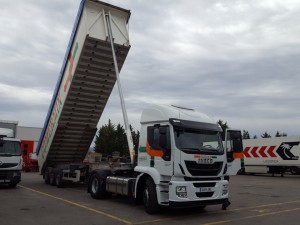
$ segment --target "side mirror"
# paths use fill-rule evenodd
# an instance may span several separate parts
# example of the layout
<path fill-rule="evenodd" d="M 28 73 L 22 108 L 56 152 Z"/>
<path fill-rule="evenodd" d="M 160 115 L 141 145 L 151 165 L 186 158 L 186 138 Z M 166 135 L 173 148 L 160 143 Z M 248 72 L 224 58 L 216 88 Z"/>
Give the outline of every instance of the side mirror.
<path fill-rule="evenodd" d="M 235 152 L 239 153 L 243 151 L 243 149 L 242 140 L 240 139 L 233 139 L 232 142 L 233 148 L 233 152 Z"/>
<path fill-rule="evenodd" d="M 226 133 L 225 144 L 226 142 L 226 150 L 232 152 L 238 153 L 243 152 L 243 146 L 242 139 L 242 135 L 240 130 L 227 130 Z"/>
<path fill-rule="evenodd" d="M 3 137 L 7 137 L 6 136 L 0 135 L 0 147 L 1 147 L 5 144 L 5 140 L 4 142 Z"/>

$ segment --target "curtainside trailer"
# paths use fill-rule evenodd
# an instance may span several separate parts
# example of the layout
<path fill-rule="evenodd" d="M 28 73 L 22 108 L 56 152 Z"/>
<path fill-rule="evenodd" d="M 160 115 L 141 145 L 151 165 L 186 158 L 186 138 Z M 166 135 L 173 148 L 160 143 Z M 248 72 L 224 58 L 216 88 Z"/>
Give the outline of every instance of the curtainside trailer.
<path fill-rule="evenodd" d="M 260 173 L 271 173 L 273 176 L 276 172 L 282 174 L 285 172 L 290 172 L 293 174 L 300 174 L 300 137 L 275 137 L 273 138 L 250 139 L 243 140 L 244 150 L 244 158 L 245 156 L 244 165 L 244 172 L 253 174 Z"/>

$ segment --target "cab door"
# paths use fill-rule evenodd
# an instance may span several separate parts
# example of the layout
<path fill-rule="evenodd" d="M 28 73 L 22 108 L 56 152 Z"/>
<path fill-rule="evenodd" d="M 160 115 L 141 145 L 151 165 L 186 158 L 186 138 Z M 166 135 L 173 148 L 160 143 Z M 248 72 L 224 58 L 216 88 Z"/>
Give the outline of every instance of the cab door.
<path fill-rule="evenodd" d="M 228 129 L 226 130 L 225 139 L 225 147 L 227 158 L 227 170 L 226 175 L 236 175 L 239 171 L 243 171 L 244 167 L 243 146 L 242 139 L 242 135 L 240 130 L 236 130 Z"/>
<path fill-rule="evenodd" d="M 172 154 L 171 150 L 170 137 L 170 129 L 169 125 L 163 125 L 157 124 L 153 126 L 149 126 L 147 129 L 147 144 L 146 148 L 147 154 L 151 156 L 150 161 L 150 167 L 153 167 L 160 173 L 158 174 L 170 176 L 173 174 Z"/>

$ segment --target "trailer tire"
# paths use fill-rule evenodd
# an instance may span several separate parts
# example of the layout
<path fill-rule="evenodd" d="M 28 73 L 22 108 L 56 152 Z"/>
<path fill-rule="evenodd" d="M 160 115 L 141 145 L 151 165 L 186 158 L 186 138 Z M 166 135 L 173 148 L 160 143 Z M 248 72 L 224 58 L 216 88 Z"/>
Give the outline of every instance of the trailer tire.
<path fill-rule="evenodd" d="M 56 186 L 59 188 L 63 188 L 64 184 L 62 177 L 64 177 L 62 175 L 62 171 L 58 171 L 56 174 Z"/>
<path fill-rule="evenodd" d="M 50 184 L 50 168 L 46 168 L 44 175 L 44 179 L 46 184 Z"/>
<path fill-rule="evenodd" d="M 107 197 L 108 196 L 108 192 L 106 190 L 106 176 L 101 176 L 100 174 L 96 173 L 94 173 L 91 177 L 89 183 L 89 188 L 91 197 L 95 199 L 103 199 Z"/>
<path fill-rule="evenodd" d="M 290 173 L 293 175 L 295 175 L 299 174 L 299 172 L 297 168 L 295 167 L 291 167 L 290 169 Z"/>
<path fill-rule="evenodd" d="M 55 186 L 56 186 L 56 170 L 54 169 L 52 169 L 49 175 L 50 185 Z"/>
<path fill-rule="evenodd" d="M 149 214 L 154 214 L 158 212 L 159 210 L 159 206 L 157 200 L 156 187 L 154 181 L 150 178 L 148 178 L 145 183 L 143 191 L 143 200 L 145 211 Z"/>

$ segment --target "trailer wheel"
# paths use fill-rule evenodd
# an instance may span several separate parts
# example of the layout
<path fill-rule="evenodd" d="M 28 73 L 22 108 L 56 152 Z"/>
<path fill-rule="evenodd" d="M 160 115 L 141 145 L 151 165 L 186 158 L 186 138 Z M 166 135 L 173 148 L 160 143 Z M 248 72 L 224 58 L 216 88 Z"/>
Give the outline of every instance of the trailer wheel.
<path fill-rule="evenodd" d="M 159 208 L 159 206 L 157 200 L 156 188 L 155 184 L 151 178 L 147 179 L 144 186 L 143 195 L 143 201 L 145 209 L 145 211 L 149 214 L 154 214 L 158 212 Z"/>
<path fill-rule="evenodd" d="M 62 171 L 58 171 L 56 174 L 56 185 L 58 188 L 62 188 L 64 185 L 62 177 Z"/>
<path fill-rule="evenodd" d="M 56 186 L 56 170 L 54 169 L 52 169 L 49 175 L 50 183 L 52 186 Z"/>
<path fill-rule="evenodd" d="M 46 184 L 50 184 L 50 168 L 46 168 L 44 175 L 44 179 Z"/>
<path fill-rule="evenodd" d="M 97 199 L 104 199 L 106 196 L 107 198 L 106 185 L 106 177 L 102 176 L 101 177 L 98 173 L 94 173 L 91 177 L 90 179 L 89 186 L 90 193 L 92 198 Z"/>
<path fill-rule="evenodd" d="M 291 174 L 295 175 L 298 174 L 298 169 L 295 167 L 291 167 L 290 170 Z"/>

